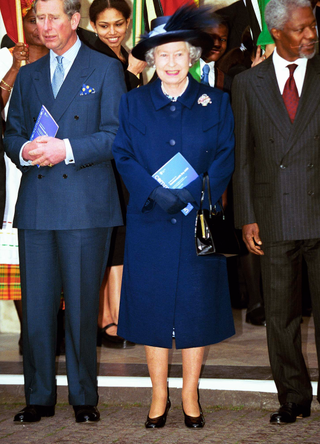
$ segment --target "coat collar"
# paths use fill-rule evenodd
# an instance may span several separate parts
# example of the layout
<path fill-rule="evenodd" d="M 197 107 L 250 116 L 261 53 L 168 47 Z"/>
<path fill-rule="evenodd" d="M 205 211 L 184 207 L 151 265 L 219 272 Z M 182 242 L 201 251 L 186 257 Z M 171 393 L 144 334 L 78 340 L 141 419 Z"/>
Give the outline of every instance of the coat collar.
<path fill-rule="evenodd" d="M 158 78 L 156 81 L 150 84 L 150 91 L 151 99 L 153 103 L 155 108 L 157 111 L 171 103 L 170 99 L 167 98 L 163 93 L 161 87 L 161 80 Z M 186 90 L 178 100 L 182 104 L 190 109 L 191 109 L 197 97 L 199 90 L 199 83 L 195 80 L 193 78 L 190 74 L 188 74 L 189 84 Z"/>
<path fill-rule="evenodd" d="M 49 54 L 42 58 L 33 78 L 35 87 L 41 102 L 45 105 L 57 122 L 60 119 L 76 95 L 80 94 L 80 90 L 82 85 L 95 68 L 90 66 L 90 57 L 91 51 L 89 48 L 82 44 L 77 56 L 68 74 L 65 79 L 57 96 L 54 100 L 51 86 L 50 73 L 50 58 Z"/>

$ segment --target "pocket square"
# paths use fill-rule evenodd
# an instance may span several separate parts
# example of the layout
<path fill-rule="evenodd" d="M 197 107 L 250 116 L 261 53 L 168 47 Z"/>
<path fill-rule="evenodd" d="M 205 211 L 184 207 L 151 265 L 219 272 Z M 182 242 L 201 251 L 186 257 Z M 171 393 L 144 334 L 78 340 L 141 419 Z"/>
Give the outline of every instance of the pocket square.
<path fill-rule="evenodd" d="M 95 93 L 95 89 L 92 87 L 91 87 L 88 85 L 83 84 L 81 89 L 80 96 L 89 95 L 89 94 L 93 94 Z"/>

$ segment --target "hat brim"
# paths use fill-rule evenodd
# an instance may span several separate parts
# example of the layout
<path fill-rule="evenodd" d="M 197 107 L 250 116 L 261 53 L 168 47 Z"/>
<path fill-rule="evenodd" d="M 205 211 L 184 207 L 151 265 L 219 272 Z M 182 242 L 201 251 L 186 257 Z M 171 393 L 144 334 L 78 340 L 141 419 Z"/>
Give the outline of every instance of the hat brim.
<path fill-rule="evenodd" d="M 140 60 L 145 60 L 145 55 L 147 51 L 158 46 L 168 43 L 172 42 L 183 41 L 187 42 L 197 47 L 201 47 L 203 52 L 209 51 L 213 46 L 213 41 L 212 37 L 208 34 L 204 32 L 191 30 L 179 30 L 173 31 L 165 32 L 161 34 L 141 40 L 132 50 L 132 55 L 136 58 Z"/>

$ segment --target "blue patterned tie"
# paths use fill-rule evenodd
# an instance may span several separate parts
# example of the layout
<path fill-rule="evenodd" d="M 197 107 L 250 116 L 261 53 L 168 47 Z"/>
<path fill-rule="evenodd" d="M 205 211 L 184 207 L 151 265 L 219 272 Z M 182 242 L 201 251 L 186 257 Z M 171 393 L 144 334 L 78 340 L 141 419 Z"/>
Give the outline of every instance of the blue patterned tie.
<path fill-rule="evenodd" d="M 205 64 L 202 69 L 201 82 L 202 84 L 209 85 L 209 73 L 210 69 L 209 65 Z"/>
<path fill-rule="evenodd" d="M 63 57 L 64 56 L 56 56 L 57 61 L 57 65 L 55 70 L 54 73 L 52 81 L 52 88 L 54 97 L 55 99 L 57 95 L 62 84 L 64 80 L 64 70 L 62 61 Z"/>

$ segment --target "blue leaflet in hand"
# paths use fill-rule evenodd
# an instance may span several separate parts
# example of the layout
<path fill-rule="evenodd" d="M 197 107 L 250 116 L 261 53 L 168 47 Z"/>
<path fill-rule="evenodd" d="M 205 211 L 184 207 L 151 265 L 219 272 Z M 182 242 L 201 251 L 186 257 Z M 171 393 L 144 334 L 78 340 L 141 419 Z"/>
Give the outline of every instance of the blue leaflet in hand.
<path fill-rule="evenodd" d="M 152 176 L 155 179 L 165 188 L 177 189 L 181 189 L 185 187 L 194 180 L 198 177 L 198 174 L 185 158 L 184 158 L 180 152 L 179 152 L 174 156 L 165 164 L 161 168 L 155 172 Z M 193 207 L 189 202 L 188 205 L 181 211 L 185 215 L 189 214 Z"/>
<path fill-rule="evenodd" d="M 31 141 L 40 136 L 44 136 L 45 135 L 51 137 L 55 137 L 59 127 L 57 123 L 56 123 L 54 119 L 44 105 L 43 104 L 40 111 L 32 133 L 30 138 L 30 142 Z"/>

